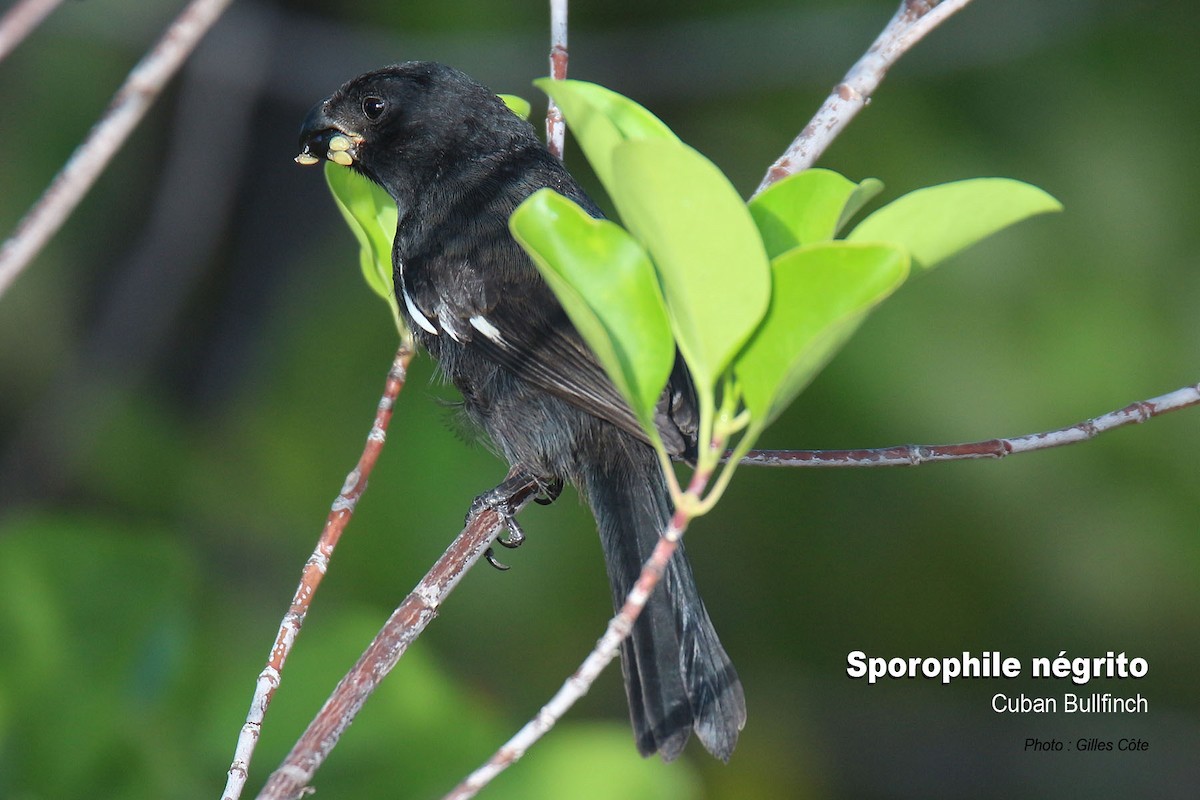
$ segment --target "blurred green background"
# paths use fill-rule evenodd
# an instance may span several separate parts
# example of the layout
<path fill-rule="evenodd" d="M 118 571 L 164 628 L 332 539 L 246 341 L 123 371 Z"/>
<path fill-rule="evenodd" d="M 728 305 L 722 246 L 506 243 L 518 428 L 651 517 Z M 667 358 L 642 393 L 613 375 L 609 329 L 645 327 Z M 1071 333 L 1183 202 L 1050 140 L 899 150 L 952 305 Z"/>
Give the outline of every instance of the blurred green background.
<path fill-rule="evenodd" d="M 387 312 L 359 280 L 355 246 L 316 172 L 293 165 L 297 127 L 311 104 L 360 71 L 407 58 L 439 59 L 542 105 L 528 81 L 546 72 L 546 4 L 491 1 L 293 3 L 235 2 L 58 237 L 0 302 L 0 798 L 216 798 L 258 673 L 327 510 L 359 452 L 397 342 Z M 688 532 L 689 551 L 710 612 L 745 684 L 750 719 L 731 764 L 714 763 L 696 746 L 672 766 L 636 756 L 618 670 L 611 668 L 565 723 L 484 796 L 670 798 L 1193 797 L 1200 782 L 1200 511 L 1197 488 L 1200 412 L 1193 409 L 1073 447 L 1003 460 L 884 470 L 741 470 L 721 507 Z M 1197 381 L 1200 358 L 1200 195 L 1196 187 L 1200 9 L 1188 2 L 978 1 L 909 54 L 821 163 L 853 177 L 880 176 L 890 198 L 922 185 L 977 175 L 1009 175 L 1045 187 L 1067 206 L 966 253 L 890 300 L 766 438 L 763 446 L 821 448 L 961 441 L 1050 429 Z M 432 797 L 448 789 L 539 708 L 594 643 L 610 611 L 594 524 L 570 492 L 554 507 L 525 512 L 529 543 L 507 557 L 512 571 L 473 571 L 316 777 L 321 797 Z M 702 0 L 679 7 L 622 0 L 572 8 L 571 76 L 602 82 L 643 102 L 721 166 L 746 194 L 892 13 L 895 1 Z M 248 789 L 255 792 L 378 626 L 455 534 L 472 496 L 500 480 L 505 467 L 482 447 L 465 444 L 424 357 L 415 363 L 384 455 L 311 614 L 266 724 Z M 69 2 L 0 66 L 0 227 L 6 236 L 107 104 L 121 79 L 183 3 Z M 941 657 L 993 649 L 1023 659 L 1127 652 L 1150 662 L 1142 681 L 966 681 L 947 686 L 919 679 L 870 686 L 845 676 L 847 652 Z M 988 706 L 994 692 L 1060 697 L 1066 691 L 1145 695 L 1151 712 L 1123 717 L 996 715 Z M 1145 738 L 1144 753 L 1024 753 L 1025 738 Z M 591 181 L 570 143 L 567 163 Z"/>

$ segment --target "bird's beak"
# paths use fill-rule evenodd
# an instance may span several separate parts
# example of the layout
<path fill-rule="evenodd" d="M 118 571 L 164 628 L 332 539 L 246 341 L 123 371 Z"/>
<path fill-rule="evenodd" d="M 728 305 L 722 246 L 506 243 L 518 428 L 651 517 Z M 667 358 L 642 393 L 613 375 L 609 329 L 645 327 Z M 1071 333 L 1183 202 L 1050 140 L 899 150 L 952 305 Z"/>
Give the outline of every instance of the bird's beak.
<path fill-rule="evenodd" d="M 295 158 L 296 162 L 302 165 L 310 165 L 318 163 L 324 158 L 343 166 L 351 166 L 358 159 L 358 148 L 364 139 L 360 134 L 346 129 L 329 115 L 327 109 L 327 101 L 322 101 L 312 108 L 304 121 L 299 140 L 300 152 Z"/>

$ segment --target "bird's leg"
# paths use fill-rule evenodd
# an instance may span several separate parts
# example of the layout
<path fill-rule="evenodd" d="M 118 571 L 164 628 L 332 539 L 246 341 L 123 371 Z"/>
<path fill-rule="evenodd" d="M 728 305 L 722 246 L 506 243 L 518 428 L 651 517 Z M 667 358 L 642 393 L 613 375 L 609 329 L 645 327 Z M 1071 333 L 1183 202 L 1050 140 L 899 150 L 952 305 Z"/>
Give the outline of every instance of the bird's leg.
<path fill-rule="evenodd" d="M 484 510 L 490 509 L 496 512 L 501 518 L 507 533 L 497 539 L 498 543 L 507 548 L 514 549 L 520 546 L 526 538 L 523 531 L 516 521 L 516 513 L 531 497 L 541 503 L 543 495 L 553 499 L 561 489 L 561 481 L 547 481 L 536 477 L 519 466 L 511 468 L 503 483 L 474 498 L 467 516 L 468 523 Z M 484 556 L 495 569 L 504 570 L 510 568 L 496 559 L 493 548 L 488 548 Z"/>

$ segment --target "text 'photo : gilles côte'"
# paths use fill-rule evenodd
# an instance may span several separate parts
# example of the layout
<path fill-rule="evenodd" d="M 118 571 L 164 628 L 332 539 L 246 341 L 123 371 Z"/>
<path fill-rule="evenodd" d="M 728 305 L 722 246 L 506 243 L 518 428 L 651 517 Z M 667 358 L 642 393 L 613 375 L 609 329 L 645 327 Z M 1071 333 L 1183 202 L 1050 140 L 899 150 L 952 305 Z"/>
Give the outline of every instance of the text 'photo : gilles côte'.
<path fill-rule="evenodd" d="M 1122 738 L 1116 741 L 1093 737 L 1091 738 L 1080 738 L 1075 741 L 1073 746 L 1068 742 L 1066 749 L 1081 752 L 1110 752 L 1115 750 L 1121 752 L 1145 752 L 1150 750 L 1150 743 L 1144 739 L 1138 738 Z M 1024 745 L 1024 751 L 1047 752 L 1060 752 L 1064 750 L 1064 741 L 1055 738 L 1046 740 L 1034 738 L 1026 738 Z"/>

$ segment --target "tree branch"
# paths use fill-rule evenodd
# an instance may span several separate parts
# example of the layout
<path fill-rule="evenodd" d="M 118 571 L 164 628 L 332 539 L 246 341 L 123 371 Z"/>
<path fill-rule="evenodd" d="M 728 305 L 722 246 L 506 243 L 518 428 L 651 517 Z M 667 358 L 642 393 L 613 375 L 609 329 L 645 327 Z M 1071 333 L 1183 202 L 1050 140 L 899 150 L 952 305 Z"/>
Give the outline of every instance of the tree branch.
<path fill-rule="evenodd" d="M 564 80 L 567 76 L 568 57 L 567 34 L 568 0 L 551 0 L 550 5 L 551 47 L 549 59 L 551 79 Z M 565 147 L 565 121 L 561 111 L 551 96 L 547 110 L 546 131 L 547 148 L 562 161 Z"/>
<path fill-rule="evenodd" d="M 281 623 L 264 669 L 259 676 L 246 720 L 241 730 L 222 800 L 237 800 L 244 789 L 252 756 L 260 735 L 263 718 L 281 680 L 282 669 L 300 631 L 313 598 L 327 570 L 331 558 L 342 533 L 348 524 L 382 450 L 397 398 L 406 381 L 407 369 L 415 352 L 412 341 L 405 339 L 398 350 L 388 374 L 384 390 L 362 453 L 354 469 L 348 474 L 341 491 L 333 503 L 317 545 L 303 568 L 301 579 L 290 606 Z"/>
<path fill-rule="evenodd" d="M 104 114 L 33 207 L 19 223 L 13 234 L 0 248 L 0 298 L 62 225 L 142 118 L 161 90 L 228 5 L 231 0 L 194 0 L 172 23 L 155 46 L 131 71 Z"/>
<path fill-rule="evenodd" d="M 743 464 L 773 467 L 876 467 L 915 466 L 934 462 L 989 458 L 1002 458 L 1009 455 L 1047 449 L 1090 440 L 1101 434 L 1127 425 L 1143 423 L 1154 417 L 1200 404 L 1200 383 L 1149 399 L 1133 403 L 1123 408 L 1058 429 L 1010 438 L 1000 438 L 968 443 L 945 445 L 904 445 L 872 449 L 838 450 L 752 450 L 741 460 Z"/>
<path fill-rule="evenodd" d="M 756 190 L 756 195 L 783 178 L 811 167 L 848 124 L 868 103 L 890 68 L 910 49 L 928 33 L 950 16 L 968 4 L 971 0 L 902 0 L 898 10 L 866 52 L 834 89 L 813 118 L 791 144 L 782 156 L 772 164 Z"/>
<path fill-rule="evenodd" d="M 505 519 L 494 508 L 484 508 L 474 515 L 459 535 L 391 616 L 354 666 L 341 681 L 278 769 L 271 775 L 258 798 L 262 800 L 297 800 L 308 792 L 308 784 L 365 702 L 383 679 L 396 665 L 407 648 L 436 616 L 441 605 L 459 581 L 491 545 L 504 526 Z M 540 487 L 532 479 L 509 496 L 505 503 L 515 513 L 537 495 Z"/>
<path fill-rule="evenodd" d="M 63 0 L 22 0 L 10 8 L 0 20 L 0 61 L 10 54 Z"/>

